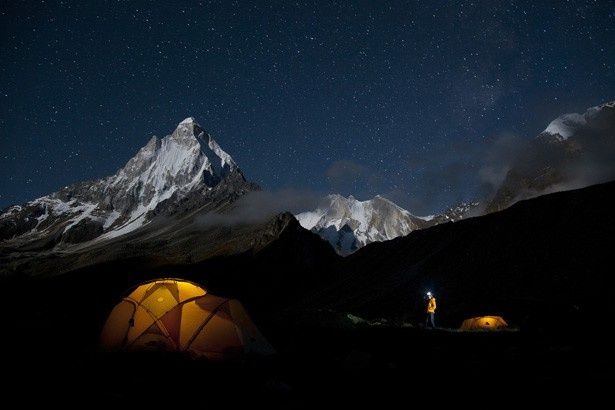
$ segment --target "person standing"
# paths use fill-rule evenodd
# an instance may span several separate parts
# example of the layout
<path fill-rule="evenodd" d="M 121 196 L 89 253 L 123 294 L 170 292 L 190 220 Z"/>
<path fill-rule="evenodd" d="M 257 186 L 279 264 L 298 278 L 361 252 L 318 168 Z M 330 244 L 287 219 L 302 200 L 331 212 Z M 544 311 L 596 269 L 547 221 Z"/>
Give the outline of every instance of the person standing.
<path fill-rule="evenodd" d="M 426 319 L 426 323 L 425 327 L 435 329 L 435 318 L 436 302 L 435 298 L 431 292 L 426 293 L 427 298 Z"/>

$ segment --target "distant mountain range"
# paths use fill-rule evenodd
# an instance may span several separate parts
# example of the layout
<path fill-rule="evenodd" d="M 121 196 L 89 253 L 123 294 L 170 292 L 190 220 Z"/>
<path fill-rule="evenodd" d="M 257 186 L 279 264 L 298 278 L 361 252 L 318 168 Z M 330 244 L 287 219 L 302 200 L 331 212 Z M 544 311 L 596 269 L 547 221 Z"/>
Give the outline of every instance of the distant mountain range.
<path fill-rule="evenodd" d="M 242 252 L 254 252 L 275 239 L 289 223 L 288 216 L 271 216 L 268 221 L 251 222 L 240 227 L 199 224 L 205 214 L 224 214 L 237 209 L 236 201 L 247 193 L 260 190 L 256 184 L 248 182 L 237 164 L 193 118 L 187 118 L 169 135 L 161 139 L 154 137 L 114 175 L 97 180 L 70 185 L 56 192 L 21 205 L 10 206 L 0 213 L 0 261 L 4 265 L 0 270 L 12 272 L 38 269 L 29 262 L 34 258 L 47 258 L 56 262 L 46 264 L 45 270 L 53 265 L 60 272 L 131 255 L 146 257 L 150 254 L 161 263 L 190 263 L 211 257 Z M 371 243 L 390 240 L 432 226 L 505 209 L 517 201 L 550 192 L 580 187 L 615 178 L 615 101 L 588 109 L 584 114 L 566 114 L 552 121 L 542 133 L 529 142 L 521 154 L 512 161 L 504 179 L 492 195 L 475 202 L 455 206 L 440 215 L 417 216 L 381 196 L 365 201 L 334 195 L 326 196 L 315 209 L 295 215 L 302 227 L 319 235 L 329 243 L 337 253 L 346 256 Z M 76 259 L 71 265 L 63 261 Z"/>
<path fill-rule="evenodd" d="M 239 168 L 192 119 L 182 122 L 170 136 L 153 140 L 113 176 L 96 181 L 76 184 L 34 201 L 4 210 L 0 219 L 0 282 L 9 295 L 2 301 L 7 310 L 22 302 L 24 293 L 37 302 L 24 307 L 26 313 L 10 322 L 38 335 L 38 329 L 62 329 L 56 337 L 64 343 L 93 343 L 108 313 L 129 288 L 147 279 L 172 276 L 195 281 L 216 295 L 241 299 L 257 323 L 284 329 L 311 321 L 337 320 L 351 314 L 369 320 L 387 319 L 389 323 L 420 323 L 423 318 L 422 292 L 429 289 L 439 298 L 438 324 L 456 328 L 464 318 L 486 314 L 502 315 L 510 324 L 545 329 L 596 328 L 611 314 L 614 291 L 610 281 L 612 266 L 609 238 L 614 235 L 615 182 L 523 200 L 504 210 L 470 218 L 481 212 L 481 205 L 469 204 L 434 217 L 417 217 L 381 197 L 366 201 L 329 195 L 316 209 L 297 218 L 286 212 L 248 223 L 202 224 L 202 219 L 216 213 L 231 213 L 259 187 L 246 181 Z M 582 128 L 563 139 L 551 134 L 540 136 L 535 143 L 561 151 L 560 145 L 578 141 L 583 153 L 573 150 L 572 161 L 595 159 L 595 149 L 609 154 L 613 106 L 606 104 Z M 343 258 L 319 235 L 328 232 L 349 230 L 357 250 Z M 492 197 L 486 203 L 505 206 L 527 191 L 516 191 L 520 195 Z M 512 166 L 507 181 L 524 171 L 529 175 L 539 168 Z M 553 185 L 538 186 L 545 192 L 555 189 L 572 174 L 563 172 Z M 334 235 L 336 251 L 355 250 L 341 241 Z M 553 170 L 567 170 L 563 161 L 549 163 Z M 589 144 L 591 134 L 598 137 L 600 144 Z M 510 184 L 510 188 L 531 186 Z M 377 242 L 358 247 L 372 239 Z"/>
<path fill-rule="evenodd" d="M 383 241 L 406 235 L 415 230 L 506 209 L 517 201 L 556 191 L 578 188 L 615 179 L 615 101 L 589 108 L 584 114 L 565 114 L 552 121 L 545 130 L 527 144 L 512 162 L 503 180 L 492 195 L 473 202 L 459 204 L 438 215 L 423 217 L 414 215 L 385 198 L 378 196 L 368 201 L 358 201 L 353 197 L 345 198 L 339 195 L 329 195 L 323 199 L 317 209 L 296 215 L 302 226 L 318 234 L 332 245 L 340 255 L 347 255 L 370 243 Z"/>
<path fill-rule="evenodd" d="M 422 216 L 416 216 L 387 199 L 381 196 L 365 201 L 358 201 L 352 196 L 347 198 L 333 194 L 324 198 L 316 210 L 300 213 L 295 216 L 303 227 L 316 233 L 329 242 L 340 255 L 348 255 L 371 242 L 380 242 L 406 235 L 415 230 L 422 229 L 441 223 L 459 220 L 471 214 L 471 211 L 478 207 L 479 203 L 462 204 L 440 215 Z"/>

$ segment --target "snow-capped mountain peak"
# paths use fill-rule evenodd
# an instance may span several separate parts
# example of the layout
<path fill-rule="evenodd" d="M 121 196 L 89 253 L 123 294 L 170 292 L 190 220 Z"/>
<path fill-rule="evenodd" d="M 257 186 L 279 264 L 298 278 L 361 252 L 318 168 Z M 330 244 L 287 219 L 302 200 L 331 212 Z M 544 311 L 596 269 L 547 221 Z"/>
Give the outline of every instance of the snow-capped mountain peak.
<path fill-rule="evenodd" d="M 161 202 L 169 198 L 176 192 L 183 194 L 197 187 L 205 186 L 210 188 L 238 167 L 231 157 L 221 149 L 217 142 L 198 125 L 193 118 L 189 117 L 181 122 L 172 134 L 161 139 L 154 137 L 121 169 L 113 176 L 109 178 L 107 191 L 120 191 L 118 201 L 111 200 L 114 208 L 123 211 L 133 204 L 124 202 L 124 194 L 129 193 L 135 198 L 142 198 L 141 204 L 148 210 L 154 209 Z"/>
<path fill-rule="evenodd" d="M 315 210 L 301 213 L 295 215 L 298 220 L 303 227 L 316 233 L 329 242 L 340 255 L 347 255 L 372 242 L 379 242 L 393 239 L 400 236 L 404 236 L 415 230 L 427 228 L 438 224 L 458 221 L 476 214 L 480 204 L 476 202 L 461 204 L 437 215 L 419 216 L 414 215 L 383 196 L 377 195 L 371 199 L 363 201 L 358 200 L 351 195 L 347 197 L 337 194 L 330 194 L 323 198 Z"/>
<path fill-rule="evenodd" d="M 196 121 L 194 117 L 187 117 L 187 118 L 181 121 L 178 125 L 196 124 Z"/>
<path fill-rule="evenodd" d="M 583 114 L 575 113 L 569 113 L 562 115 L 549 123 L 547 127 L 539 136 L 545 135 L 553 136 L 559 141 L 563 141 L 568 139 L 580 131 L 587 127 L 590 122 L 598 117 L 604 109 L 611 109 L 615 108 L 615 101 L 611 101 L 600 105 L 588 108 Z"/>
<path fill-rule="evenodd" d="M 576 128 L 584 126 L 586 123 L 585 116 L 577 113 L 570 113 L 561 116 L 551 122 L 543 132 L 549 134 L 556 136 L 560 139 L 566 140 L 574 134 Z"/>
<path fill-rule="evenodd" d="M 615 170 L 613 159 L 615 155 L 615 100 L 588 108 L 582 113 L 571 113 L 562 115 L 550 122 L 546 129 L 528 143 L 522 154 L 514 158 L 507 166 L 508 170 L 504 179 L 497 188 L 485 206 L 484 212 L 493 212 L 502 210 L 519 201 L 547 193 L 584 187 L 593 184 L 606 182 L 615 178 Z"/>
<path fill-rule="evenodd" d="M 107 238 L 121 235 L 138 228 L 149 222 L 149 212 L 155 210 L 162 203 L 170 199 L 179 200 L 189 195 L 199 195 L 212 189 L 232 173 L 237 173 L 243 181 L 243 175 L 232 158 L 191 116 L 180 122 L 172 133 L 161 139 L 154 136 L 126 164 L 113 175 L 99 180 L 71 185 L 57 192 L 30 202 L 18 209 L 14 207 L 0 216 L 0 224 L 9 226 L 10 237 L 24 235 L 41 235 L 46 231 L 54 230 L 61 226 L 64 235 L 80 224 L 89 224 L 89 238 L 100 236 Z"/>
<path fill-rule="evenodd" d="M 371 242 L 388 240 L 400 236 L 406 235 L 413 230 L 422 228 L 426 221 L 412 215 L 407 211 L 382 196 L 377 196 L 367 201 L 360 201 L 351 196 L 345 197 L 335 193 L 324 197 L 316 210 L 301 213 L 295 216 L 302 226 L 319 234 L 325 239 L 329 241 L 340 254 L 346 255 Z"/>

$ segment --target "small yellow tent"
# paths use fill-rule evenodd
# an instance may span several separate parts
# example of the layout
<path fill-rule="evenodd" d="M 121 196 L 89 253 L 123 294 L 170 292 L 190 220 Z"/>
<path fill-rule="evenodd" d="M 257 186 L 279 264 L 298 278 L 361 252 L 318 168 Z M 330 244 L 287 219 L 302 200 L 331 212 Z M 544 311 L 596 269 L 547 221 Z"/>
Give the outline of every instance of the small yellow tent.
<path fill-rule="evenodd" d="M 464 320 L 460 328 L 462 330 L 496 330 L 508 327 L 508 325 L 502 317 L 498 316 L 481 316 Z"/>
<path fill-rule="evenodd" d="M 101 345 L 106 350 L 152 350 L 185 351 L 194 356 L 215 360 L 238 358 L 246 354 L 270 354 L 274 351 L 255 326 L 239 301 L 219 297 L 212 295 L 194 283 L 177 279 L 160 279 L 141 284 L 127 296 L 113 309 L 104 326 L 101 337 Z"/>

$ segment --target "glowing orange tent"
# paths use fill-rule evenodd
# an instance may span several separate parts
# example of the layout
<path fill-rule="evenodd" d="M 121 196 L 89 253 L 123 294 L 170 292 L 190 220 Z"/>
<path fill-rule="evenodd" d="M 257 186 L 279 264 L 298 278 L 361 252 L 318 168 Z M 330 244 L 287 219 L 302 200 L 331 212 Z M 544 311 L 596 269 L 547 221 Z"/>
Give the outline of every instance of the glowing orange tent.
<path fill-rule="evenodd" d="M 481 316 L 464 320 L 460 328 L 462 330 L 496 330 L 508 327 L 508 325 L 502 317 L 498 316 Z"/>
<path fill-rule="evenodd" d="M 239 301 L 215 296 L 193 283 L 177 279 L 160 279 L 141 284 L 127 296 L 113 309 L 104 326 L 101 337 L 101 346 L 108 350 L 152 350 L 185 351 L 194 356 L 217 360 L 237 358 L 247 354 L 270 354 L 274 351 L 251 320 Z"/>

